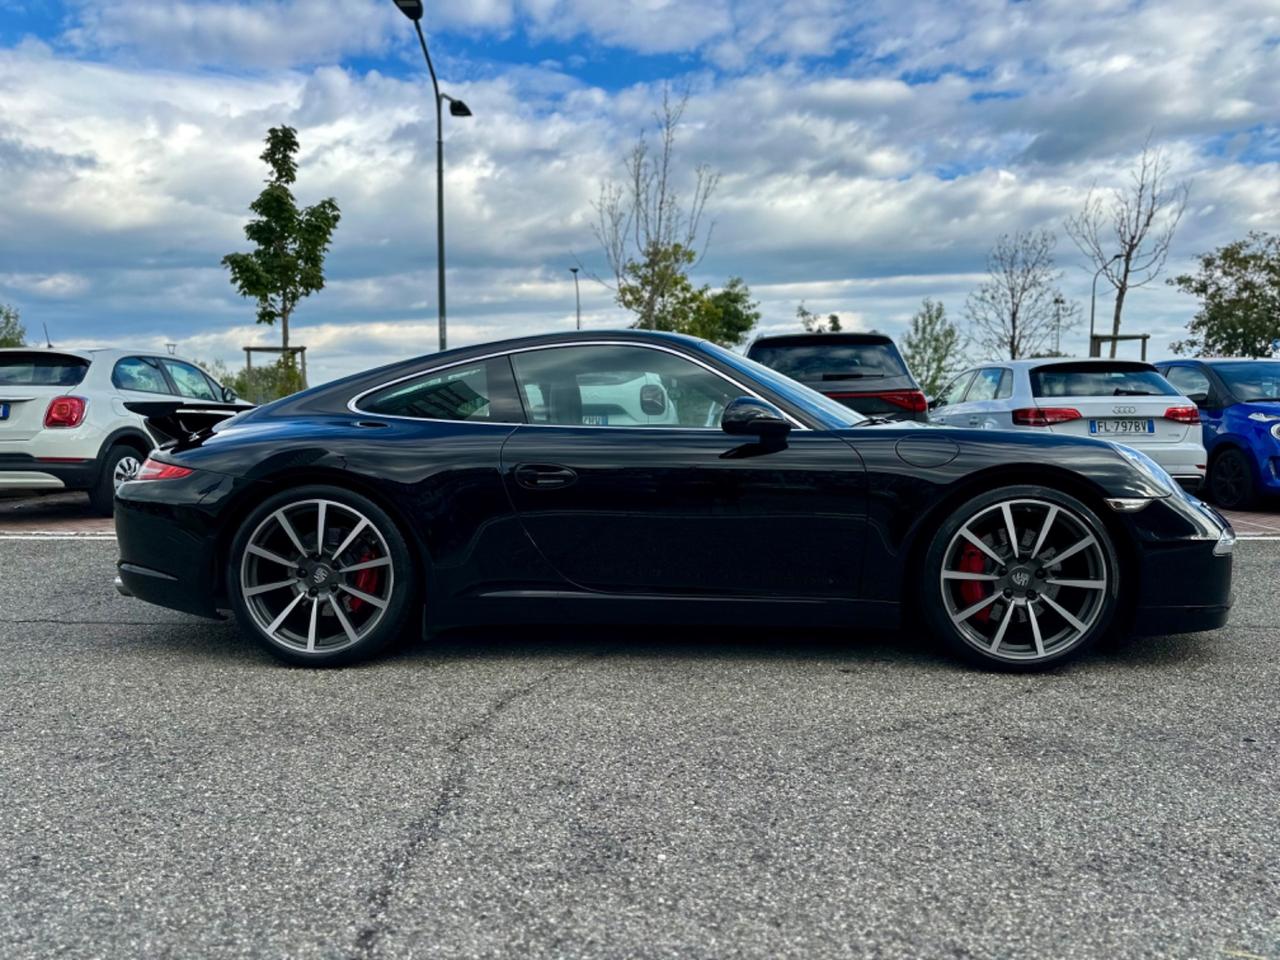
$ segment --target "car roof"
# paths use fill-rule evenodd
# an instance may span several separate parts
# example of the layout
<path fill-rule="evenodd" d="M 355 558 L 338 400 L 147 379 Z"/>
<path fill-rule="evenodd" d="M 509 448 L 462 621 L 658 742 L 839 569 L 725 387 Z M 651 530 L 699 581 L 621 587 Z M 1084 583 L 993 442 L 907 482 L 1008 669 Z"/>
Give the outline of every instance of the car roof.
<path fill-rule="evenodd" d="M 196 362 L 182 356 L 170 356 L 162 350 L 148 349 L 129 349 L 98 347 L 78 347 L 64 348 L 33 345 L 22 347 L 0 348 L 0 354 L 13 353 L 44 353 L 71 356 L 90 361 L 100 360 L 113 361 L 126 357 L 143 356 L 172 359 L 194 364 Z"/>
<path fill-rule="evenodd" d="M 804 333 L 795 333 L 760 336 L 752 342 L 751 347 L 764 344 L 775 346 L 790 346 L 812 344 L 862 344 L 873 345 L 894 343 L 892 338 L 884 334 L 867 332 L 842 332 Z"/>
<path fill-rule="evenodd" d="M 1280 363 L 1280 358 L 1270 357 L 1256 358 L 1234 357 L 1227 358 L 1205 357 L 1180 357 L 1164 359 L 1156 362 L 1160 364 L 1195 362 L 1213 365 L 1222 364 L 1237 364 L 1263 362 L 1269 362 Z"/>
<path fill-rule="evenodd" d="M 1019 370 L 1030 370 L 1048 366 L 1070 365 L 1074 366 L 1109 365 L 1122 365 L 1130 367 L 1153 368 L 1154 362 L 1127 359 L 1056 357 L 1042 358 L 1011 360 L 991 360 L 969 365 L 966 369 L 997 367 Z"/>

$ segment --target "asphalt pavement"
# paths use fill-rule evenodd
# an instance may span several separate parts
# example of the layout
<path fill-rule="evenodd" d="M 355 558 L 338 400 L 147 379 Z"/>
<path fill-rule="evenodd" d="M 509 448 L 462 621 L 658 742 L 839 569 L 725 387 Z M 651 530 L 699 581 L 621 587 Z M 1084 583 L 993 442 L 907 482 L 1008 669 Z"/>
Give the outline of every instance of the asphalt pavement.
<path fill-rule="evenodd" d="M 321 672 L 279 666 L 229 625 L 200 621 L 116 596 L 110 586 L 115 546 L 108 541 L 0 540 L 0 799 L 0 957 L 480 958 L 485 957 L 1253 957 L 1280 958 L 1280 601 L 1274 588 L 1280 542 L 1242 542 L 1237 566 L 1238 604 L 1226 631 L 1132 642 L 1048 675 L 1016 678 L 957 666 L 916 637 L 616 630 L 466 632 L 361 668 Z"/>

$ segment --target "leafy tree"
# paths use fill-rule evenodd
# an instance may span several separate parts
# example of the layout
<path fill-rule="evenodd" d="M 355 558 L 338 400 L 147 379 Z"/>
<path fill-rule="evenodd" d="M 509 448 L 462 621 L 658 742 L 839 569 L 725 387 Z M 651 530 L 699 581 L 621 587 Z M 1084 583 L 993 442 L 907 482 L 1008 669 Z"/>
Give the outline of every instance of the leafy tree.
<path fill-rule="evenodd" d="M 1213 356 L 1267 357 L 1271 355 L 1273 339 L 1280 337 L 1280 235 L 1252 232 L 1246 239 L 1238 240 L 1200 256 L 1198 273 L 1177 276 L 1168 282 L 1200 299 L 1200 309 L 1189 324 L 1189 338 L 1171 345 L 1175 352 Z"/>
<path fill-rule="evenodd" d="M 904 360 L 927 396 L 936 396 L 964 364 L 961 333 L 955 324 L 947 319 L 944 304 L 925 297 L 920 309 L 912 318 L 904 343 Z"/>
<path fill-rule="evenodd" d="M 614 277 L 613 289 L 618 304 L 637 314 L 636 328 L 663 329 L 664 315 L 689 295 L 688 271 L 700 261 L 709 244 L 713 225 L 704 219 L 706 205 L 719 182 L 719 173 L 702 164 L 693 168 L 692 178 L 682 172 L 674 156 L 677 134 L 688 100 L 688 93 L 676 98 L 664 87 L 661 110 L 653 115 L 659 129 L 659 143 L 655 149 L 643 134 L 624 161 L 624 180 L 602 182 L 592 229 Z M 687 200 L 678 192 L 681 182 L 691 186 L 691 194 Z"/>
<path fill-rule="evenodd" d="M 707 286 L 695 287 L 686 272 L 696 258 L 691 248 L 678 243 L 670 245 L 653 244 L 647 247 L 644 260 L 628 262 L 617 287 L 618 304 L 638 314 L 633 326 L 688 334 L 727 346 L 734 346 L 742 343 L 761 316 L 757 303 L 751 300 L 749 288 L 741 278 L 731 278 L 722 290 L 714 292 Z"/>
<path fill-rule="evenodd" d="M 1078 316 L 1078 305 L 1064 300 L 1057 286 L 1062 273 L 1054 268 L 1053 253 L 1055 238 L 1051 231 L 1042 230 L 1001 236 L 989 254 L 987 263 L 989 276 L 966 300 L 966 314 L 970 323 L 970 340 L 987 356 L 1014 359 L 1028 357 L 1049 348 L 1057 332 L 1074 324 Z"/>
<path fill-rule="evenodd" d="M 257 322 L 271 325 L 280 320 L 283 346 L 289 347 L 289 321 L 300 300 L 324 287 L 324 259 L 341 216 L 335 199 L 329 197 L 312 206 L 299 209 L 289 186 L 296 181 L 299 143 L 294 128 L 283 126 L 270 128 L 261 158 L 271 169 L 265 188 L 249 207 L 256 217 L 245 226 L 245 237 L 255 245 L 253 252 L 228 254 L 221 262 L 230 272 L 232 282 L 242 296 L 258 301 Z"/>
<path fill-rule="evenodd" d="M 230 387 L 240 397 L 253 403 L 262 404 L 297 392 L 303 388 L 300 372 L 295 365 L 283 357 L 276 362 L 260 366 L 242 368 L 234 372 L 220 359 L 210 363 L 200 362 L 200 366 L 220 383 Z"/>
<path fill-rule="evenodd" d="M 839 316 L 835 313 L 828 314 L 825 320 L 809 310 L 802 301 L 796 311 L 796 316 L 801 322 L 806 332 L 813 333 L 841 332 L 842 328 Z"/>
<path fill-rule="evenodd" d="M 26 331 L 24 325 L 20 322 L 19 311 L 11 306 L 0 304 L 0 348 L 11 347 L 20 347 L 25 345 Z"/>

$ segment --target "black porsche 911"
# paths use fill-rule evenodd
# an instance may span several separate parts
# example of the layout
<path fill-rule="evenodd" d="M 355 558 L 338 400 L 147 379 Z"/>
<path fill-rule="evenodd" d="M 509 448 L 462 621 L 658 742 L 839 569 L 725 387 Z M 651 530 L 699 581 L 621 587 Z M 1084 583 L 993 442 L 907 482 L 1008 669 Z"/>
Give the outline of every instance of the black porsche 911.
<path fill-rule="evenodd" d="M 1234 534 L 1223 517 L 1182 490 L 1152 459 L 1116 443 L 1030 431 L 1000 432 L 873 421 L 757 363 L 705 342 L 675 335 L 628 331 L 532 337 L 430 355 L 354 376 L 201 427 L 201 418 L 227 415 L 151 404 L 152 425 L 175 435 L 118 494 L 119 590 L 149 602 L 209 617 L 228 611 L 277 656 L 297 664 L 334 665 L 368 657 L 398 637 L 458 625 L 543 622 L 820 625 L 883 630 L 917 617 L 956 652 L 985 665 L 1027 670 L 1062 662 L 1108 632 L 1186 632 L 1221 627 L 1228 616 Z"/>

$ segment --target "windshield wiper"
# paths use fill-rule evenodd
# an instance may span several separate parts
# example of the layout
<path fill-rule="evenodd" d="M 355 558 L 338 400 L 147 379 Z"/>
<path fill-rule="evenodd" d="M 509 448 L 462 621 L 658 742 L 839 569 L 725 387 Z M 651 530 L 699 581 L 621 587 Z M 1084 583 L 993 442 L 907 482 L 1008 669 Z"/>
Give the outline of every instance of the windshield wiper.
<path fill-rule="evenodd" d="M 853 425 L 855 427 L 869 426 L 876 425 L 897 423 L 898 422 L 886 417 L 865 416 L 865 419 Z"/>
<path fill-rule="evenodd" d="M 835 373 L 823 373 L 821 379 L 826 381 L 853 379 L 883 378 L 887 375 L 880 373 L 840 372 Z"/>

